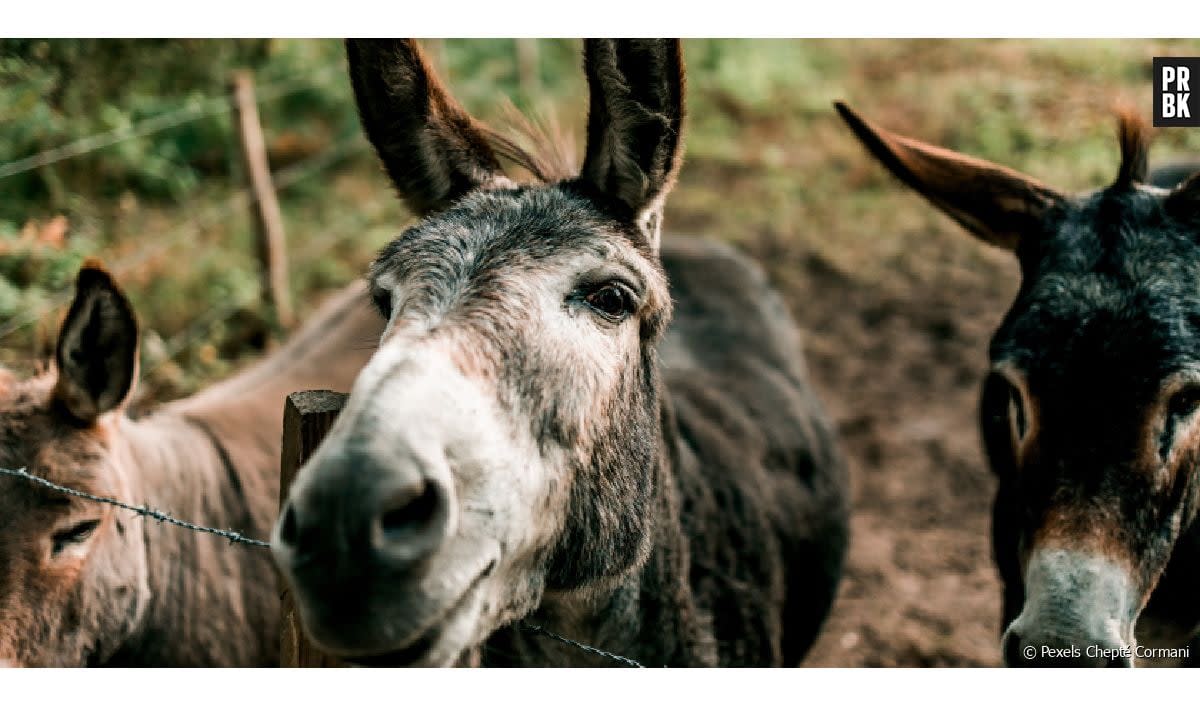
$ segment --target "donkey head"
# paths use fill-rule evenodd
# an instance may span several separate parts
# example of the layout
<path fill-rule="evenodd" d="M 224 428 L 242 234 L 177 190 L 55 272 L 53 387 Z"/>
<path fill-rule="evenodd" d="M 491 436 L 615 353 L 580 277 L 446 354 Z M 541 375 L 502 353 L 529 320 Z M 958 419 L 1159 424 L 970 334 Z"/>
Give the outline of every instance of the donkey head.
<path fill-rule="evenodd" d="M 294 591 L 306 629 L 319 646 L 338 655 L 369 662 L 447 664 L 505 624 L 528 614 L 547 599 L 578 608 L 645 562 L 652 530 L 660 424 L 655 345 L 670 315 L 670 298 L 657 254 L 661 206 L 680 165 L 683 71 L 678 41 L 587 41 L 584 60 L 591 96 L 586 157 L 580 175 L 540 184 L 517 185 L 501 174 L 488 131 L 467 115 L 434 78 L 415 41 L 348 41 L 351 76 L 364 129 L 403 199 L 423 218 L 384 249 L 369 272 L 373 297 L 388 322 L 379 350 L 356 380 L 348 404 L 320 449 L 299 474 L 273 537 L 275 557 Z"/>
<path fill-rule="evenodd" d="M 1126 115 L 1120 121 L 1121 168 L 1112 186 L 1070 197 L 1011 170 L 877 129 L 841 104 L 837 106 L 860 140 L 898 177 L 983 240 L 1015 252 L 1022 274 L 1020 289 L 990 345 L 991 370 L 982 390 L 981 423 L 985 447 L 999 482 L 994 519 L 995 555 L 1006 586 L 1004 652 L 1009 665 L 1027 665 L 1043 660 L 1065 666 L 1068 652 L 1087 665 L 1130 665 L 1136 621 L 1163 572 L 1177 540 L 1196 515 L 1200 449 L 1200 183 L 1195 178 L 1172 190 L 1145 185 L 1148 141 L 1144 124 Z"/>
<path fill-rule="evenodd" d="M 18 665 L 65 666 L 104 662 L 121 642 L 142 611 L 148 594 L 145 554 L 138 531 L 108 507 L 56 493 L 17 477 L 0 476 L 0 661 Z M 47 372 L 22 382 L 0 369 L 0 468 L 21 468 L 56 483 L 97 495 L 129 497 L 128 482 L 117 442 L 123 420 L 123 404 L 130 394 L 136 375 L 138 328 L 131 306 L 104 270 L 87 264 L 78 275 L 76 295 L 60 331 L 54 364 Z"/>

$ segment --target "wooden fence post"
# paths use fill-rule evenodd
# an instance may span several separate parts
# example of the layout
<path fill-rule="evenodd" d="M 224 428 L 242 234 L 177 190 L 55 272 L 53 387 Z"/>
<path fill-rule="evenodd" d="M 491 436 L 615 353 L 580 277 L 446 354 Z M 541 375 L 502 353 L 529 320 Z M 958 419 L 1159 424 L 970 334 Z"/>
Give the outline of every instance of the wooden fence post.
<path fill-rule="evenodd" d="M 272 180 L 266 147 L 255 96 L 252 72 L 243 70 L 235 72 L 232 79 L 232 91 L 241 152 L 253 195 L 258 248 L 257 252 L 262 268 L 263 291 L 274 310 L 277 323 L 284 329 L 290 328 L 295 321 L 288 286 L 288 272 L 284 226 L 280 208 Z"/>
<path fill-rule="evenodd" d="M 284 414 L 280 480 L 280 506 L 281 510 L 298 470 L 314 453 L 344 406 L 348 395 L 329 391 L 297 391 L 286 398 Z M 306 639 L 288 587 L 281 580 L 281 667 L 338 667 L 344 665 L 337 659 L 319 651 Z"/>

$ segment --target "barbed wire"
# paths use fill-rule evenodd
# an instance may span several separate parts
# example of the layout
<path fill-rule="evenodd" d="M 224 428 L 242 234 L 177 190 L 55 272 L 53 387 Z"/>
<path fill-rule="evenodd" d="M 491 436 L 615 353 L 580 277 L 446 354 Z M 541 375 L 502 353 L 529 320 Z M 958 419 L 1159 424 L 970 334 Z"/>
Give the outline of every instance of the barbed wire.
<path fill-rule="evenodd" d="M 168 233 L 151 245 L 141 248 L 132 256 L 110 263 L 108 267 L 114 274 L 120 274 L 168 250 L 185 239 L 199 235 L 204 229 L 243 210 L 256 200 L 250 187 L 242 187 L 221 202 L 210 206 L 199 213 L 189 217 L 188 221 Z M 365 142 L 357 132 L 342 139 L 332 147 L 273 173 L 273 179 L 277 191 L 282 191 L 328 168 L 350 154 L 365 148 Z M 11 320 L 0 328 L 0 340 L 34 322 L 50 312 L 59 309 L 73 298 L 75 292 L 67 290 L 48 300 L 45 304 Z"/>
<path fill-rule="evenodd" d="M 134 123 L 84 137 L 69 143 L 33 154 L 9 163 L 0 164 L 0 179 L 13 176 L 80 156 L 127 141 L 144 137 L 204 118 L 231 112 L 236 107 L 231 96 L 207 97 L 198 102 Z M 343 68 L 339 65 L 329 65 L 300 80 L 292 79 L 271 84 L 256 90 L 256 100 L 261 103 L 315 88 Z"/>
<path fill-rule="evenodd" d="M 196 532 L 212 534 L 229 540 L 231 544 L 238 543 L 263 548 L 269 548 L 270 544 L 264 541 L 248 538 L 233 529 L 223 530 L 199 525 L 175 518 L 163 512 L 144 505 L 139 507 L 108 497 L 98 496 L 55 483 L 30 473 L 24 468 L 14 470 L 0 467 L 0 474 L 22 478 L 36 484 L 58 492 L 90 501 L 109 505 L 131 511 L 144 517 L 152 518 L 162 523 L 167 523 Z"/>
<path fill-rule="evenodd" d="M 51 490 L 89 501 L 110 505 L 133 512 L 139 515 L 195 532 L 211 534 L 229 540 L 230 544 L 239 544 L 262 548 L 269 548 L 271 543 L 246 537 L 239 532 L 231 529 L 224 530 L 204 526 L 178 519 L 166 513 L 146 505 L 138 506 L 119 501 L 113 498 L 95 495 L 58 484 L 28 472 L 26 468 L 14 469 L 0 468 L 0 474 L 20 478 Z M 531 632 L 560 642 L 587 653 L 605 658 L 629 667 L 644 668 L 641 663 L 633 659 L 585 644 L 526 621 L 521 621 L 518 626 Z"/>
<path fill-rule="evenodd" d="M 645 667 L 638 661 L 579 642 L 546 629 L 538 625 L 523 621 L 519 625 L 525 629 L 532 632 L 558 641 L 588 653 L 606 658 L 621 663 L 626 666 L 640 668 Z"/>

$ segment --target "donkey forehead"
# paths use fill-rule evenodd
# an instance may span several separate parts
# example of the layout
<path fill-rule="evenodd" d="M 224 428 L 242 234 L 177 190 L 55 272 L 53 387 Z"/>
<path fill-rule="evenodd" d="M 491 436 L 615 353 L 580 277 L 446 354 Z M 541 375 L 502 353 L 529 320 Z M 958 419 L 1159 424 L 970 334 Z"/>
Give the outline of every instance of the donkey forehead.
<path fill-rule="evenodd" d="M 1048 214 L 1045 223 L 1046 231 L 1041 236 L 1027 238 L 1019 254 L 1025 269 L 1035 275 L 1094 273 L 1125 277 L 1137 281 L 1168 272 L 1182 279 L 1185 271 L 1195 272 L 1200 264 L 1200 243 L 1193 228 L 1180 223 L 1165 213 L 1163 203 L 1167 191 L 1151 186 L 1138 185 L 1133 187 L 1112 187 L 1081 195 Z"/>
<path fill-rule="evenodd" d="M 1137 279 L 1105 273 L 1049 273 L 1026 285 L 992 342 L 991 355 L 994 364 L 1012 366 L 1025 373 L 1032 392 L 1040 394 L 1055 393 L 1069 396 L 1122 394 L 1132 400 L 1143 401 L 1155 398 L 1168 377 L 1200 368 L 1200 288 L 1167 273 Z"/>
<path fill-rule="evenodd" d="M 101 427 L 80 428 L 68 422 L 53 408 L 51 399 L 54 380 L 52 375 L 43 375 L 16 383 L 6 391 L 0 390 L 0 467 L 12 468 L 25 467 L 52 481 L 76 485 L 93 482 L 96 462 L 105 451 L 107 431 Z"/>
<path fill-rule="evenodd" d="M 371 278 L 376 288 L 390 288 L 416 278 L 426 281 L 460 281 L 533 265 L 549 267 L 588 254 L 590 259 L 621 261 L 644 274 L 657 270 L 652 253 L 641 235 L 604 214 L 589 200 L 558 187 L 527 187 L 474 193 L 446 211 L 426 218 L 385 247 L 372 267 Z"/>
<path fill-rule="evenodd" d="M 1019 295 L 992 343 L 993 360 L 1013 362 L 1019 367 L 1038 367 L 1086 373 L 1115 364 L 1125 365 L 1126 374 L 1163 375 L 1200 358 L 1200 244 L 1195 233 L 1163 214 L 1161 189 L 1141 186 L 1130 189 L 1108 189 L 1084 195 L 1049 218 L 1048 233 L 1032 239 L 1020 253 L 1024 278 Z"/>

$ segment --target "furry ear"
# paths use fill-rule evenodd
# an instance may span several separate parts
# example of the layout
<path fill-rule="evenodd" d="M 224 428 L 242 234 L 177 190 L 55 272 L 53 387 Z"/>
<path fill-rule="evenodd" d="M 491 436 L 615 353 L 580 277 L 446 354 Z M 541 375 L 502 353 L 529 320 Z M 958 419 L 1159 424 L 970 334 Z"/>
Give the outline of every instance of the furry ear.
<path fill-rule="evenodd" d="M 1014 251 L 1022 236 L 1036 231 L 1044 214 L 1051 208 L 1065 200 L 1063 195 L 1032 178 L 1002 166 L 894 134 L 872 125 L 840 101 L 834 105 L 856 136 L 876 158 L 896 176 L 983 241 Z"/>
<path fill-rule="evenodd" d="M 458 104 L 437 79 L 415 39 L 359 39 L 346 41 L 350 76 L 362 125 L 399 194 L 417 214 L 422 215 L 441 209 L 476 188 L 507 183 L 496 156 L 488 143 L 487 130 L 480 125 Z"/>
<path fill-rule="evenodd" d="M 634 40 L 591 39 L 585 42 L 584 57 L 590 97 L 586 154 L 580 178 L 630 210 L 630 216 L 646 235 L 652 247 L 658 248 L 663 203 L 675 180 L 681 165 L 685 82 L 681 45 L 678 39 Z"/>
<path fill-rule="evenodd" d="M 53 396 L 69 414 L 81 424 L 92 424 L 102 414 L 118 407 L 127 399 L 134 385 L 137 373 L 138 325 L 131 305 L 107 272 L 94 262 L 87 262 L 80 271 L 76 283 L 76 294 L 60 330 L 55 355 L 58 377 Z"/>

